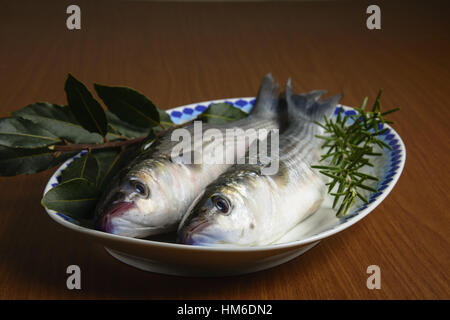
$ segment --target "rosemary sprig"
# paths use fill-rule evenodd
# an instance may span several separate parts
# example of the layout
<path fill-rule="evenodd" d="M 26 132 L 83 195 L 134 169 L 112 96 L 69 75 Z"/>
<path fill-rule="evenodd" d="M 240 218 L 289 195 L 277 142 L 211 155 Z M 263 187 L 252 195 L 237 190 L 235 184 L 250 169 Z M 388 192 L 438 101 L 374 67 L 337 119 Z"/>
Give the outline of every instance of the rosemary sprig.
<path fill-rule="evenodd" d="M 369 179 L 377 182 L 378 178 L 361 172 L 362 167 L 373 166 L 369 157 L 382 155 L 382 153 L 374 152 L 374 147 L 378 146 L 382 149 L 386 148 L 393 149 L 378 137 L 389 129 L 383 127 L 385 123 L 393 124 L 384 117 L 400 109 L 396 108 L 382 113 L 380 99 L 383 89 L 379 89 L 374 105 L 370 111 L 365 110 L 368 98 L 364 99 L 360 108 L 355 108 L 356 114 L 346 115 L 341 108 L 335 119 L 324 117 L 324 123 L 315 122 L 324 129 L 325 134 L 315 136 L 324 141 L 322 147 L 325 151 L 321 157 L 320 162 L 327 162 L 327 165 L 314 165 L 313 168 L 319 169 L 319 172 L 332 179 L 328 184 L 328 193 L 334 196 L 333 209 L 339 204 L 336 215 L 345 215 L 358 197 L 367 204 L 368 200 L 361 194 L 361 189 L 376 192 L 378 190 L 366 184 Z"/>

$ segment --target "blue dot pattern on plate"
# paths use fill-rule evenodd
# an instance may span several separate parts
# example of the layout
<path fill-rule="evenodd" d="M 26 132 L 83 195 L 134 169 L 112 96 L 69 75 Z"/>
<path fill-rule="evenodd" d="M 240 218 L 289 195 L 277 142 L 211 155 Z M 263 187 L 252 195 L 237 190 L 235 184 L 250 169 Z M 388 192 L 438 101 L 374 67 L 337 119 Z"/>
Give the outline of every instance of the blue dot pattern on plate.
<path fill-rule="evenodd" d="M 341 225 L 368 207 L 372 203 L 377 200 L 397 174 L 404 155 L 399 141 L 395 134 L 391 133 L 389 129 L 380 138 L 391 146 L 392 150 L 385 150 L 386 154 L 386 168 L 383 169 L 384 174 L 376 186 L 377 192 L 370 193 L 369 202 L 358 207 L 341 219 Z M 224 102 L 229 104 L 246 112 L 250 112 L 255 102 L 255 98 L 240 98 L 236 99 L 229 99 L 192 105 L 176 109 L 170 112 L 170 116 L 173 122 L 177 124 L 191 120 L 207 109 L 208 106 L 214 103 Z M 335 117 L 339 112 L 344 111 L 345 115 L 353 115 L 357 113 L 353 110 L 346 110 L 338 106 L 334 113 Z M 76 224 L 80 224 L 77 220 L 60 213 L 56 213 L 66 220 Z M 52 183 L 53 188 L 61 182 L 61 176 L 64 170 L 70 163 L 62 169 L 57 177 L 57 183 Z M 73 160 L 78 159 L 87 153 L 87 151 L 82 151 L 71 159 Z M 334 226 L 329 229 L 321 232 L 328 231 L 335 228 Z M 384 127 L 378 126 L 379 131 Z"/>
<path fill-rule="evenodd" d="M 255 102 L 255 98 L 246 99 L 248 98 L 240 98 L 236 99 L 231 99 L 219 100 L 214 102 L 210 102 L 187 106 L 182 108 L 178 108 L 170 112 L 170 116 L 172 121 L 177 124 L 191 120 L 206 110 L 211 104 L 220 103 L 224 102 L 229 104 L 246 112 L 250 112 L 250 111 L 253 106 Z"/>

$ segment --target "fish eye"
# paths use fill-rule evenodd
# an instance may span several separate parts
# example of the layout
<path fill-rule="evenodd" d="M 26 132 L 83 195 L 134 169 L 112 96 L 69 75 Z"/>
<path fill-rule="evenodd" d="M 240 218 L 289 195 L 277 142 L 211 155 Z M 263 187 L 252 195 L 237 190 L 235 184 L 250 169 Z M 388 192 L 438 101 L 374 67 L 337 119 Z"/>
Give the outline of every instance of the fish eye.
<path fill-rule="evenodd" d="M 229 214 L 231 210 L 230 211 L 231 207 L 230 202 L 225 198 L 221 196 L 216 195 L 211 198 L 212 201 L 217 210 L 218 210 L 223 214 Z"/>
<path fill-rule="evenodd" d="M 149 194 L 147 187 L 141 182 L 137 180 L 132 180 L 131 183 L 135 191 L 140 195 L 144 197 L 148 197 L 148 192 Z"/>

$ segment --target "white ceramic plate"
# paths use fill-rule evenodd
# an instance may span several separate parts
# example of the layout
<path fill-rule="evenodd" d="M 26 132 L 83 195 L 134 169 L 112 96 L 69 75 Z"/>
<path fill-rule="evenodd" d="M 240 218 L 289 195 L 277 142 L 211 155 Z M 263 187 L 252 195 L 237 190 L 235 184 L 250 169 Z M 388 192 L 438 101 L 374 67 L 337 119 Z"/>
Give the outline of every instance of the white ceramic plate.
<path fill-rule="evenodd" d="M 206 247 L 185 245 L 174 243 L 173 239 L 159 240 L 136 239 L 111 234 L 91 229 L 78 225 L 76 221 L 62 214 L 47 209 L 49 216 L 63 226 L 73 231 L 81 233 L 96 242 L 101 244 L 114 257 L 123 262 L 143 270 L 172 275 L 195 276 L 218 276 L 242 274 L 249 273 L 273 267 L 295 258 L 311 248 L 321 240 L 331 236 L 349 227 L 359 221 L 373 210 L 380 204 L 393 188 L 400 176 L 406 160 L 406 152 L 404 144 L 400 137 L 393 129 L 388 126 L 389 131 L 382 136 L 383 140 L 392 146 L 393 150 L 386 150 L 385 155 L 375 162 L 375 173 L 380 179 L 376 186 L 379 192 L 368 194 L 369 203 L 356 203 L 344 218 L 336 218 L 335 213 L 330 207 L 328 201 L 313 215 L 301 223 L 275 244 L 257 247 Z M 210 103 L 227 102 L 247 112 L 251 109 L 255 100 L 254 98 L 235 98 L 210 101 L 182 106 L 167 111 L 175 123 L 180 123 L 192 119 L 207 108 Z M 62 171 L 79 155 L 67 161 L 59 167 L 47 183 L 44 193 L 58 184 Z M 346 113 L 356 112 L 348 107 L 339 106 L 336 110 L 343 108 Z"/>

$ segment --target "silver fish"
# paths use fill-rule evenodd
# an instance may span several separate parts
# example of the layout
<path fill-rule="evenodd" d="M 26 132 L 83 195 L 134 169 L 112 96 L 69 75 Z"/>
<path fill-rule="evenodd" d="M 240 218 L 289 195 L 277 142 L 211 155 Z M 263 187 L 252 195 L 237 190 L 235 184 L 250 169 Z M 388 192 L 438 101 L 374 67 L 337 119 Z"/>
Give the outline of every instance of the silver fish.
<path fill-rule="evenodd" d="M 225 245 L 253 246 L 273 243 L 318 209 L 326 194 L 325 182 L 311 165 L 319 161 L 321 141 L 314 136 L 322 132 L 322 128 L 313 122 L 323 120 L 324 115 L 330 116 L 342 96 L 335 96 L 323 101 L 318 100 L 325 91 L 313 91 L 307 94 L 293 95 L 290 81 L 288 81 L 285 92 L 288 114 L 290 121 L 286 130 L 280 134 L 279 147 L 279 156 L 272 159 L 272 161 L 279 161 L 279 171 L 272 175 L 261 174 L 265 164 L 260 163 L 253 165 L 245 164 L 232 166 L 215 181 L 206 187 L 204 191 L 192 205 L 180 224 L 177 241 L 185 244 L 210 246 Z"/>
<path fill-rule="evenodd" d="M 142 238 L 153 235 L 175 231 L 183 215 L 197 195 L 211 182 L 233 164 L 212 163 L 190 164 L 174 159 L 172 155 L 174 148 L 180 143 L 172 138 L 173 131 L 169 131 L 159 138 L 150 146 L 143 146 L 144 152 L 117 174 L 104 192 L 96 208 L 95 215 L 96 228 L 106 232 L 124 236 Z M 270 73 L 262 81 L 253 110 L 248 117 L 228 124 L 220 125 L 214 125 L 202 124 L 202 132 L 214 128 L 224 132 L 228 129 L 238 128 L 244 130 L 251 128 L 277 129 L 280 122 L 280 107 L 278 101 L 278 84 L 275 84 Z M 195 157 L 199 152 L 199 148 L 203 148 L 202 157 L 206 154 L 204 150 L 215 150 L 221 146 L 227 155 L 243 157 L 251 141 L 240 145 L 242 150 L 235 148 L 235 141 L 228 137 L 221 140 L 196 139 L 194 133 L 196 127 L 192 124 L 183 128 L 193 137 L 190 149 L 183 151 L 183 155 L 190 154 Z"/>

